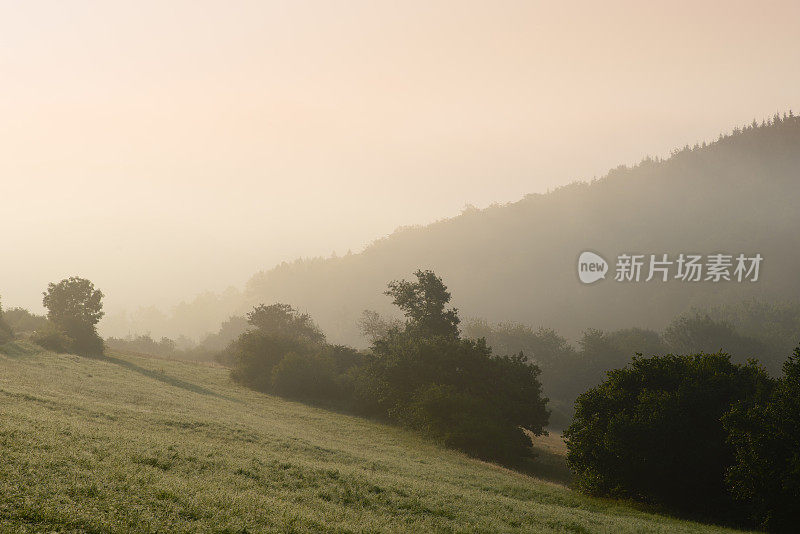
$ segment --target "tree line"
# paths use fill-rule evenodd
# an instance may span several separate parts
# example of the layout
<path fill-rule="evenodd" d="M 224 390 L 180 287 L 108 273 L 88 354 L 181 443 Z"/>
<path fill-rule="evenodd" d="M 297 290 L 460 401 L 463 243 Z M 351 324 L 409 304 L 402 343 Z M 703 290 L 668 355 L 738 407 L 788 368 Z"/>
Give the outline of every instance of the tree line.
<path fill-rule="evenodd" d="M 555 330 L 543 327 L 534 329 L 527 325 L 511 322 L 492 324 L 480 319 L 468 320 L 464 328 L 465 337 L 485 340 L 497 353 L 506 354 L 522 352 L 542 370 L 541 380 L 552 411 L 551 426 L 562 430 L 571 422 L 576 397 L 583 392 L 603 381 L 608 371 L 625 366 L 635 354 L 654 355 L 727 352 L 737 364 L 756 356 L 771 376 L 780 376 L 785 357 L 793 348 L 792 339 L 800 333 L 800 304 L 773 304 L 751 300 L 736 304 L 693 310 L 677 317 L 661 331 L 641 328 L 630 328 L 608 331 L 591 328 L 586 330 L 574 345 Z M 387 321 L 373 312 L 365 312 L 362 321 L 366 332 L 382 331 Z"/>
<path fill-rule="evenodd" d="M 449 447 L 457 448 L 475 456 L 511 465 L 518 464 L 531 456 L 531 436 L 545 433 L 549 415 L 539 379 L 539 369 L 523 355 L 497 356 L 483 340 L 471 340 L 460 337 L 458 310 L 447 307 L 451 297 L 441 279 L 432 272 L 419 270 L 415 273 L 416 281 L 403 280 L 390 283 L 386 292 L 405 315 L 405 321 L 396 323 L 375 339 L 368 352 L 326 343 L 324 335 L 310 317 L 285 304 L 259 305 L 246 317 L 252 328 L 239 336 L 224 353 L 234 380 L 254 389 L 345 410 L 394 423 L 423 432 Z"/>

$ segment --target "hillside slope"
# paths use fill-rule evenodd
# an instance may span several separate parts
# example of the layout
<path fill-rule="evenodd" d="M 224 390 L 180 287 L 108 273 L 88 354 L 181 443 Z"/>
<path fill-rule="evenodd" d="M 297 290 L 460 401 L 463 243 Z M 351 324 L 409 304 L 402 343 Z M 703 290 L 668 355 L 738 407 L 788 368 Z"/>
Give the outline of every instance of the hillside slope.
<path fill-rule="evenodd" d="M 682 149 L 665 161 L 648 160 L 633 168 L 620 168 L 591 183 L 576 183 L 547 194 L 531 195 L 516 203 L 479 210 L 466 210 L 462 215 L 424 227 L 406 228 L 370 246 L 362 253 L 335 258 L 300 261 L 257 274 L 249 281 L 244 304 L 281 301 L 300 307 L 316 319 L 332 341 L 364 345 L 356 326 L 358 316 L 365 307 L 390 312 L 390 300 L 381 294 L 390 280 L 409 276 L 417 268 L 431 268 L 445 279 L 464 317 L 475 316 L 494 321 L 510 320 L 555 328 L 571 338 L 588 327 L 610 329 L 637 326 L 661 329 L 675 316 L 694 306 L 736 302 L 753 297 L 776 301 L 800 295 L 800 233 L 800 214 L 795 201 L 800 195 L 800 119 L 791 116 L 764 126 L 748 127 L 707 146 Z M 659 254 L 698 253 L 761 254 L 764 258 L 758 283 L 657 281 L 634 283 L 613 282 L 614 261 L 620 253 Z M 599 252 L 612 264 L 609 278 L 588 287 L 579 283 L 576 272 L 577 257 L 584 249 Z"/>
<path fill-rule="evenodd" d="M 636 511 L 620 503 L 587 498 L 560 486 L 492 466 L 439 448 L 407 432 L 345 415 L 332 413 L 241 389 L 230 381 L 226 369 L 179 362 L 118 355 L 101 360 L 37 352 L 33 346 L 10 344 L 0 354 L 0 532 L 119 532 L 264 532 L 466 531 L 475 532 L 723 532 L 719 529 Z"/>

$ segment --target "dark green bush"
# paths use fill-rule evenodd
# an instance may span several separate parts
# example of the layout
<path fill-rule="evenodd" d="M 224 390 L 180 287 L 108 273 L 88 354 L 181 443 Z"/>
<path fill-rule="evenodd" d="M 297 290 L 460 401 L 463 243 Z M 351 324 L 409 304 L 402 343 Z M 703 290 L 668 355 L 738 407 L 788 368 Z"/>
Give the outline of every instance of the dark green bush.
<path fill-rule="evenodd" d="M 760 398 L 751 403 L 740 402 L 722 419 L 729 435 L 729 442 L 734 448 L 735 462 L 728 471 L 727 481 L 734 496 L 742 501 L 758 525 L 770 531 L 795 532 L 800 524 L 800 346 L 783 366 L 784 374 L 767 398 Z"/>
<path fill-rule="evenodd" d="M 13 331 L 10 326 L 8 326 L 0 317 L 0 345 L 12 340 L 14 336 Z"/>
<path fill-rule="evenodd" d="M 404 425 L 421 431 L 439 440 L 446 446 L 458 449 L 476 457 L 494 460 L 509 464 L 518 462 L 522 458 L 530 455 L 530 439 L 518 428 L 498 418 L 493 406 L 482 399 L 461 391 L 451 385 L 432 384 L 419 389 L 402 412 L 400 419 Z"/>
<path fill-rule="evenodd" d="M 18 334 L 29 334 L 47 327 L 49 323 L 45 316 L 34 314 L 23 308 L 16 307 L 5 311 L 4 316 L 6 323 Z"/>
<path fill-rule="evenodd" d="M 36 331 L 31 336 L 31 341 L 45 349 L 59 353 L 65 353 L 70 352 L 70 347 L 72 346 L 73 340 L 50 323 L 46 327 Z"/>
<path fill-rule="evenodd" d="M 12 340 L 14 336 L 14 331 L 7 322 L 5 315 L 2 308 L 2 304 L 0 302 L 0 344 L 2 344 Z"/>
<path fill-rule="evenodd" d="M 103 340 L 94 328 L 73 328 L 70 332 L 70 336 L 71 342 L 69 346 L 69 352 L 85 356 L 96 357 L 103 356 L 105 347 Z"/>
<path fill-rule="evenodd" d="M 530 440 L 525 430 L 537 435 L 543 434 L 549 416 L 538 379 L 539 370 L 522 355 L 511 357 L 495 357 L 483 341 L 464 340 L 447 336 L 419 337 L 414 330 L 401 332 L 394 330 L 384 339 L 376 343 L 370 356 L 358 376 L 357 389 L 361 406 L 368 412 L 435 435 L 448 445 L 480 457 L 510 463 L 530 454 Z"/>
<path fill-rule="evenodd" d="M 755 398 L 769 390 L 770 380 L 763 369 L 754 364 L 740 365 L 731 363 L 729 355 L 720 353 L 644 358 L 635 358 L 628 367 L 609 372 L 605 382 L 577 397 L 575 418 L 565 433 L 568 449 L 568 463 L 575 474 L 575 482 L 579 488 L 593 494 L 631 498 L 657 504 L 682 513 L 727 521 L 743 520 L 743 513 L 726 488 L 725 474 L 735 461 L 733 447 L 728 443 L 721 419 L 734 403 Z"/>
<path fill-rule="evenodd" d="M 233 363 L 232 376 L 234 380 L 254 389 L 264 392 L 272 392 L 272 375 L 274 367 L 289 353 L 306 356 L 312 353 L 313 347 L 306 342 L 293 336 L 274 333 L 265 333 L 259 330 L 253 330 L 244 333 L 228 348 Z"/>
<path fill-rule="evenodd" d="M 272 370 L 272 388 L 275 393 L 290 398 L 313 401 L 329 401 L 338 398 L 336 376 L 334 363 L 331 358 L 321 354 L 314 354 L 302 355 L 288 352 Z"/>

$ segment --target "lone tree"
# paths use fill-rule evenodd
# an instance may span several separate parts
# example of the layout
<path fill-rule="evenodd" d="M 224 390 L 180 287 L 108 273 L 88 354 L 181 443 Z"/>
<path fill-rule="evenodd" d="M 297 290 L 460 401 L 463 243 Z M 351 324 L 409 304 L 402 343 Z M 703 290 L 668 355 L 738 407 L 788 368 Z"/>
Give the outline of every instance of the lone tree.
<path fill-rule="evenodd" d="M 50 283 L 46 292 L 43 293 L 43 304 L 48 311 L 47 317 L 60 331 L 70 338 L 70 348 L 75 352 L 87 355 L 100 355 L 103 351 L 103 343 L 96 330 L 96 325 L 103 316 L 102 305 L 103 293 L 94 287 L 93 283 L 87 279 L 76 277 L 71 277 L 56 284 Z"/>

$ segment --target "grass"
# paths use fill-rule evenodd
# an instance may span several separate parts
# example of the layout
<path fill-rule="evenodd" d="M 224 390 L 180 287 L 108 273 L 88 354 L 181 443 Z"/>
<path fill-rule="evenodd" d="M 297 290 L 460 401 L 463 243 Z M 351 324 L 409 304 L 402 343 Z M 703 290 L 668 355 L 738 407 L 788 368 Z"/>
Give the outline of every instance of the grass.
<path fill-rule="evenodd" d="M 647 513 L 620 502 L 589 498 L 557 484 L 494 466 L 439 447 L 400 429 L 252 392 L 232 383 L 225 368 L 117 354 L 102 360 L 43 352 L 26 343 L 11 343 L 0 349 L 0 532 L 367 532 L 726 532 L 718 528 Z M 543 443 L 542 468 L 551 480 L 561 477 L 558 439 Z"/>

